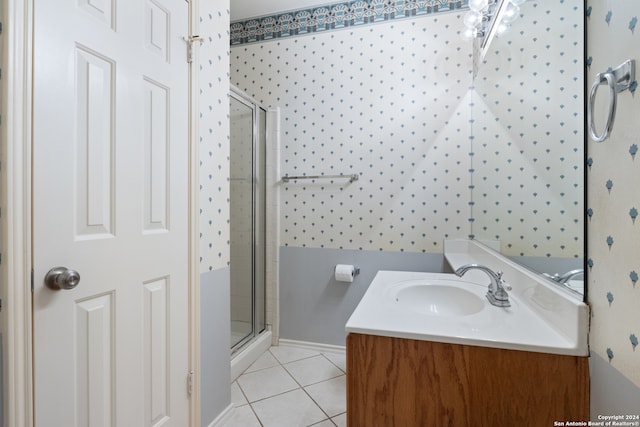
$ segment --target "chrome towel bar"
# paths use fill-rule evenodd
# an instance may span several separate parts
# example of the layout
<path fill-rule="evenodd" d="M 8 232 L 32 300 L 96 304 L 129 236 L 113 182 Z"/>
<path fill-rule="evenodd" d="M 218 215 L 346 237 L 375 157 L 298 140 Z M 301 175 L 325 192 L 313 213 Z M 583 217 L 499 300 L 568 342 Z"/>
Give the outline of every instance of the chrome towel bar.
<path fill-rule="evenodd" d="M 345 175 L 339 174 L 341 175 L 314 175 L 292 176 L 286 175 L 282 177 L 282 182 L 287 183 L 292 180 L 315 179 L 348 179 L 350 184 L 351 183 L 358 180 L 360 176 L 357 174 Z"/>

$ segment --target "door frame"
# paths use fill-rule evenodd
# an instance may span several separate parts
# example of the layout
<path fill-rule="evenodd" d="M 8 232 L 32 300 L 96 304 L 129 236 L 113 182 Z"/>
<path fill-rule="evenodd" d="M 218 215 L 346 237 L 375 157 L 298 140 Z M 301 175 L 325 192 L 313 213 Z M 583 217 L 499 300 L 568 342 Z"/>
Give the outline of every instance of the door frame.
<path fill-rule="evenodd" d="M 0 218 L 0 233 L 2 257 L 0 264 L 0 332 L 3 336 L 2 379 L 3 418 L 0 425 L 34 427 L 33 373 L 32 272 L 32 158 L 33 12 L 34 0 L 6 0 L 0 12 L 3 26 L 2 35 L 2 84 L 0 139 L 1 148 L 0 191 L 2 214 Z M 200 281 L 198 258 L 199 212 L 198 131 L 199 43 L 193 43 L 193 59 L 189 71 L 189 225 L 189 280 L 189 357 L 192 386 L 190 402 L 190 427 L 200 426 L 200 311 L 199 307 Z M 197 35 L 199 27 L 199 0 L 185 0 L 189 5 L 189 35 Z"/>

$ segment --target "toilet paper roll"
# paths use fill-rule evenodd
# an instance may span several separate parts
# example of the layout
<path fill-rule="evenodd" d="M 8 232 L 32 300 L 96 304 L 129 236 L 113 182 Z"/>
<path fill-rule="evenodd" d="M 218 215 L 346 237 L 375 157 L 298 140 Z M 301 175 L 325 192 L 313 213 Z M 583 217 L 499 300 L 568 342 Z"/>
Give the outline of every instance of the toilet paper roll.
<path fill-rule="evenodd" d="M 335 280 L 341 282 L 352 282 L 356 274 L 356 267 L 352 265 L 338 264 L 335 268 Z"/>

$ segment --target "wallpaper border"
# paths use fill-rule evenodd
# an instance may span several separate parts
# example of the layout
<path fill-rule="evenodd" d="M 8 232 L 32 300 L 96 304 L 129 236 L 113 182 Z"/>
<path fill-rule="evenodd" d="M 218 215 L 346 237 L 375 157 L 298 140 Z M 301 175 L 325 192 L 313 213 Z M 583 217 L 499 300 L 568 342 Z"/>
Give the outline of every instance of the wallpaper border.
<path fill-rule="evenodd" d="M 468 0 L 357 0 L 348 2 L 341 2 L 312 8 L 308 8 L 232 22 L 230 26 L 230 38 L 232 46 L 255 43 L 277 39 L 330 31 L 382 22 L 453 11 L 468 8 Z"/>

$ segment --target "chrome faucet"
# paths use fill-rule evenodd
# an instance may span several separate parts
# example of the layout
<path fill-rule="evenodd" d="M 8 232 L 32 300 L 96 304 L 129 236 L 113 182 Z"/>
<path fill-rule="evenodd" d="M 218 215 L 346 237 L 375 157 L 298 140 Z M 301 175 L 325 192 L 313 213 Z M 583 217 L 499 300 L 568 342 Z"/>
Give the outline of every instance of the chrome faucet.
<path fill-rule="evenodd" d="M 566 283 L 573 278 L 584 274 L 584 270 L 582 269 L 576 269 L 567 272 L 561 275 L 554 275 L 552 278 L 557 281 L 561 283 Z"/>
<path fill-rule="evenodd" d="M 454 272 L 457 276 L 461 277 L 470 270 L 475 269 L 485 272 L 490 277 L 490 282 L 486 296 L 491 304 L 498 307 L 510 307 L 511 305 L 509 301 L 508 295 L 505 289 L 509 290 L 513 289 L 509 285 L 505 284 L 502 279 L 502 271 L 495 272 L 488 267 L 477 264 L 468 264 L 459 268 Z"/>

